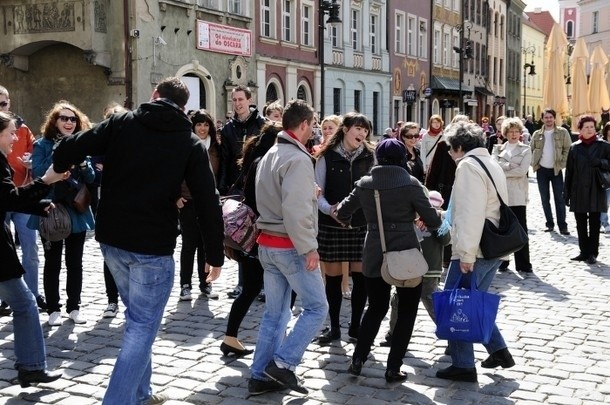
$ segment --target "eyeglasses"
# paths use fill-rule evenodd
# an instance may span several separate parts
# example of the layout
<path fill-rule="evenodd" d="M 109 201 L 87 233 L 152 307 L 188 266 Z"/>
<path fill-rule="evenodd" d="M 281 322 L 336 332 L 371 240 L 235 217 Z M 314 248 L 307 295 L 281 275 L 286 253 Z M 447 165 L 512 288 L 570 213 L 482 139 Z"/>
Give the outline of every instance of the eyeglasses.
<path fill-rule="evenodd" d="M 78 120 L 79 119 L 75 116 L 68 116 L 60 115 L 58 118 L 59 120 L 63 122 L 67 122 L 69 121 L 73 123 L 76 123 Z"/>
<path fill-rule="evenodd" d="M 0 107 L 3 108 L 5 107 L 10 103 L 3 101 L 1 102 L 0 103 Z"/>
<path fill-rule="evenodd" d="M 405 135 L 401 137 L 403 137 L 403 138 L 407 139 L 411 139 L 418 138 L 418 135 Z"/>

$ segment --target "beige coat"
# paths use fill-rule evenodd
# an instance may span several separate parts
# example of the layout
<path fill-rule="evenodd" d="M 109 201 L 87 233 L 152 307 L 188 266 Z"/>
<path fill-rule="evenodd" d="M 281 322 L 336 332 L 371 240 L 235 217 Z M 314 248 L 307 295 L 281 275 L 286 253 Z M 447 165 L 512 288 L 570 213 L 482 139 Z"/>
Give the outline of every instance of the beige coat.
<path fill-rule="evenodd" d="M 508 196 L 508 201 L 505 201 L 508 206 L 526 206 L 528 201 L 528 193 L 529 185 L 527 176 L 532 157 L 532 153 L 529 146 L 519 142 L 510 155 L 507 151 L 507 143 L 495 146 L 493 152 L 493 157 L 504 171 L 507 180 Z"/>
<path fill-rule="evenodd" d="M 452 259 L 458 259 L 465 263 L 474 263 L 478 257 L 483 257 L 479 247 L 484 225 L 486 219 L 490 219 L 497 226 L 500 218 L 500 203 L 494 186 L 484 170 L 476 160 L 468 157 L 473 155 L 478 157 L 488 169 L 493 178 L 499 193 L 504 201 L 508 200 L 506 180 L 503 171 L 491 157 L 485 147 L 470 150 L 464 157 L 458 159 L 454 185 L 450 203 L 452 207 L 451 218 Z"/>

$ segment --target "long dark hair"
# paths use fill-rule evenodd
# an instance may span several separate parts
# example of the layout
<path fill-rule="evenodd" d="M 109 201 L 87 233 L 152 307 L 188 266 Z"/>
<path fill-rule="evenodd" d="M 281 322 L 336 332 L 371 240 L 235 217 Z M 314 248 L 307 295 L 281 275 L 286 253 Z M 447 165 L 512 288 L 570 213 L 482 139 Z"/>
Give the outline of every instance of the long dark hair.
<path fill-rule="evenodd" d="M 57 120 L 59 119 L 60 111 L 65 109 L 71 111 L 75 114 L 77 121 L 73 132 L 74 134 L 82 130 L 89 129 L 91 125 L 89 118 L 81 111 L 68 101 L 61 100 L 55 104 L 47 114 L 44 122 L 41 127 L 41 132 L 44 137 L 53 140 L 60 134 L 57 128 Z"/>
<path fill-rule="evenodd" d="M 237 162 L 246 173 L 247 172 L 253 161 L 260 157 L 264 156 L 267 152 L 276 142 L 277 136 L 282 130 L 282 125 L 278 122 L 268 121 L 270 122 L 265 123 L 260 132 L 257 136 L 251 137 L 245 142 L 243 149 L 243 157 Z"/>
<path fill-rule="evenodd" d="M 351 112 L 344 115 L 341 124 L 333 135 L 329 139 L 325 141 L 321 149 L 316 153 L 315 157 L 318 158 L 324 155 L 327 151 L 332 150 L 343 141 L 346 132 L 353 126 L 359 126 L 368 130 L 367 136 L 363 143 L 366 149 L 372 152 L 374 151 L 372 144 L 371 145 L 370 140 L 372 129 L 372 123 L 365 115 L 355 112 Z"/>

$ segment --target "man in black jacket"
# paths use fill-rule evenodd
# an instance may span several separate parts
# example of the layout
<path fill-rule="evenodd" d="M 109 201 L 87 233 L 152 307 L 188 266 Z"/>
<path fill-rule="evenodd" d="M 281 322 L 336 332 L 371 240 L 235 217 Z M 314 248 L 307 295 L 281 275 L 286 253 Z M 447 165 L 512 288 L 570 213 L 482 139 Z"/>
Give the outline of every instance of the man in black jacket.
<path fill-rule="evenodd" d="M 175 267 L 173 256 L 178 233 L 178 210 L 176 206 L 183 179 L 191 191 L 198 217 L 207 226 L 203 236 L 206 248 L 206 261 L 210 266 L 208 283 L 218 278 L 223 264 L 223 224 L 220 204 L 206 150 L 199 138 L 191 132 L 191 124 L 184 112 L 184 107 L 189 97 L 188 87 L 179 78 L 166 78 L 154 89 L 151 102 L 141 104 L 136 111 L 113 115 L 92 129 L 64 139 L 53 152 L 55 171 L 65 171 L 75 162 L 81 162 L 86 155 L 105 156 L 103 177 L 96 221 L 96 239 L 100 242 L 103 255 L 117 285 L 122 300 L 126 307 L 125 336 L 102 404 L 163 403 L 167 398 L 162 395 L 152 395 L 151 384 L 151 349 L 173 286 Z"/>

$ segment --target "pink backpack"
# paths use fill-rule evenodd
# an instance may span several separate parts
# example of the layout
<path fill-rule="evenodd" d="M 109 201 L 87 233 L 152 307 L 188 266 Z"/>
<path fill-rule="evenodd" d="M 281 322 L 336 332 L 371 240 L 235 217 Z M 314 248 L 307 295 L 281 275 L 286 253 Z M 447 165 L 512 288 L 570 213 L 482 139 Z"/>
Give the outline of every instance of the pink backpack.
<path fill-rule="evenodd" d="M 222 203 L 222 212 L 224 223 L 224 232 L 225 238 L 224 242 L 226 246 L 251 254 L 256 242 L 256 240 L 260 232 L 256 226 L 256 215 L 252 209 L 243 202 L 231 198 L 232 196 L 224 199 Z"/>

